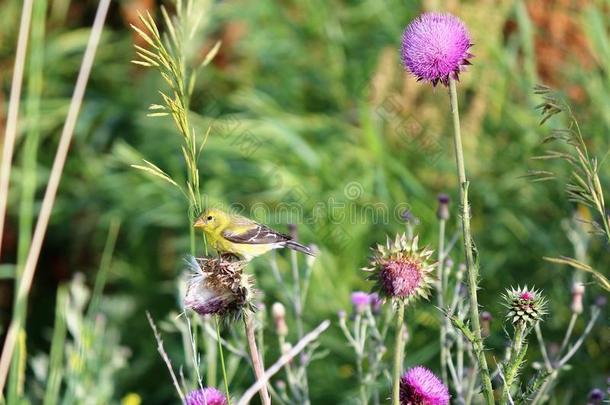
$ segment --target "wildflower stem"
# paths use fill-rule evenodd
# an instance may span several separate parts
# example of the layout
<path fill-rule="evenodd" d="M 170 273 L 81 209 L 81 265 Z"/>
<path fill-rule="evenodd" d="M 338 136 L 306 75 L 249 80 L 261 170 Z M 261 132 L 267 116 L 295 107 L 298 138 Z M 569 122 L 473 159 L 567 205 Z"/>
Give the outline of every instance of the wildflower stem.
<path fill-rule="evenodd" d="M 394 370 L 393 368 L 393 384 L 392 405 L 400 405 L 400 377 L 403 361 L 403 347 L 404 349 L 403 335 L 404 307 L 404 303 L 400 302 L 397 312 L 396 334 L 395 341 Z"/>
<path fill-rule="evenodd" d="M 228 405 L 232 404 L 231 403 L 229 388 L 225 365 L 223 350 L 220 332 L 219 318 L 217 315 L 215 318 L 216 334 L 219 352 L 220 356 L 221 366 L 223 374 L 223 377 Z"/>
<path fill-rule="evenodd" d="M 523 362 L 524 353 L 521 352 L 527 349 L 527 347 L 523 348 L 523 344 L 526 332 L 525 331 L 526 327 L 524 323 L 519 323 L 516 327 L 513 341 L 512 352 L 504 373 L 505 375 L 505 380 L 500 404 L 509 404 L 510 392 L 514 380 L 517 375 L 521 365 Z"/>
<path fill-rule="evenodd" d="M 454 134 L 454 141 L 462 215 L 461 215 L 466 265 L 468 276 L 468 285 L 470 299 L 471 325 L 475 339 L 473 345 L 479 366 L 485 399 L 487 404 L 494 404 L 493 391 L 488 367 L 483 348 L 478 307 L 477 286 L 478 271 L 473 256 L 473 245 L 470 228 L 470 218 L 468 197 L 467 193 L 468 189 L 468 182 L 466 177 L 463 151 L 461 137 L 458 103 L 456 84 L 454 78 L 449 79 L 451 109 L 453 118 Z"/>
<path fill-rule="evenodd" d="M 246 333 L 253 367 L 257 381 L 263 380 L 264 376 L 264 367 L 259 353 L 257 347 L 255 333 L 254 334 L 253 316 L 247 314 L 244 319 Z M 271 400 L 268 391 L 266 382 L 260 387 L 260 395 L 263 405 L 271 405 Z"/>
<path fill-rule="evenodd" d="M 444 308 L 444 296 L 446 287 L 444 281 L 444 260 L 445 254 L 444 250 L 445 240 L 445 230 L 446 220 L 441 218 L 439 221 L 439 237 L 438 258 L 437 278 L 438 276 L 437 284 L 438 288 L 437 295 L 437 302 L 438 306 L 441 310 L 442 321 L 440 331 L 440 340 L 441 374 L 444 385 L 447 385 L 448 381 L 447 368 L 447 359 L 448 351 L 446 339 L 447 327 L 447 318 L 442 311 Z"/>

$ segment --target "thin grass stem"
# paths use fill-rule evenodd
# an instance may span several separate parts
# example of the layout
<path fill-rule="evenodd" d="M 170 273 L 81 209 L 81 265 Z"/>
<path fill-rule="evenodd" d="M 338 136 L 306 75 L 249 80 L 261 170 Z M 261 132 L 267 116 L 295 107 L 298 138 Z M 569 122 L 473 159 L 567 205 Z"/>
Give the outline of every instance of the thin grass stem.
<path fill-rule="evenodd" d="M 44 238 L 50 217 L 72 137 L 97 49 L 103 28 L 110 0 L 101 0 L 98 7 L 87 46 L 85 52 L 64 126 L 44 197 L 25 266 L 23 274 L 17 294 L 17 303 L 23 303 L 27 298 L 30 290 Z M 0 392 L 3 391 L 21 323 L 20 318 L 14 318 L 10 324 L 0 360 Z"/>
<path fill-rule="evenodd" d="M 25 64 L 33 5 L 33 0 L 24 0 L 22 9 L 17 46 L 9 99 L 9 104 L 2 153 L 2 161 L 0 167 L 0 255 L 1 252 L 9 186 L 11 167 L 15 141 L 17 136 L 18 128 L 19 109 L 21 98 L 21 93 Z M 0 382 L 0 393 L 4 385 Z"/>

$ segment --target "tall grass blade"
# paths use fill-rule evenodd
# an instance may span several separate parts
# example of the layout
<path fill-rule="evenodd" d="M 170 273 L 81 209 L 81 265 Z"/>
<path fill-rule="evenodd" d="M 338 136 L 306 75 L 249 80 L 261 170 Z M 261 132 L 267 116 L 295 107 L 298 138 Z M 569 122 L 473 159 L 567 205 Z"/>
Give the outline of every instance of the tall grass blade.
<path fill-rule="evenodd" d="M 31 286 L 42 245 L 50 217 L 72 137 L 84 95 L 87 83 L 103 28 L 110 0 L 101 0 L 99 4 L 79 74 L 76 83 L 73 95 L 47 186 L 34 234 L 17 295 L 18 302 L 23 302 L 27 299 Z M 0 360 L 0 391 L 3 391 L 18 332 L 21 325 L 19 318 L 15 318 L 11 321 Z"/>

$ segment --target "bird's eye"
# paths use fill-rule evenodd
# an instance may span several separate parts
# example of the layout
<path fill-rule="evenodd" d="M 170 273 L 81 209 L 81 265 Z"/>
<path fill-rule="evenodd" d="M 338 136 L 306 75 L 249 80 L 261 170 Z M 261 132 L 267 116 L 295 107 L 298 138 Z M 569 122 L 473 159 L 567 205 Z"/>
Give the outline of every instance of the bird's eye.
<path fill-rule="evenodd" d="M 209 221 L 210 221 L 214 218 L 212 216 L 208 216 L 207 219 Z"/>

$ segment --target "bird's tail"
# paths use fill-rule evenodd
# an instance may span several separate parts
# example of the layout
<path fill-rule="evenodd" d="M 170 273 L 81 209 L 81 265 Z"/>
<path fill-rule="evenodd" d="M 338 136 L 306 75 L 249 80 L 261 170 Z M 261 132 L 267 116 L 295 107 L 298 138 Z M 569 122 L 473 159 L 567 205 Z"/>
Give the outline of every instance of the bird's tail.
<path fill-rule="evenodd" d="M 308 247 L 296 241 L 292 240 L 288 240 L 287 242 L 286 240 L 285 246 L 293 250 L 301 252 L 310 256 L 315 256 L 315 253 Z"/>

